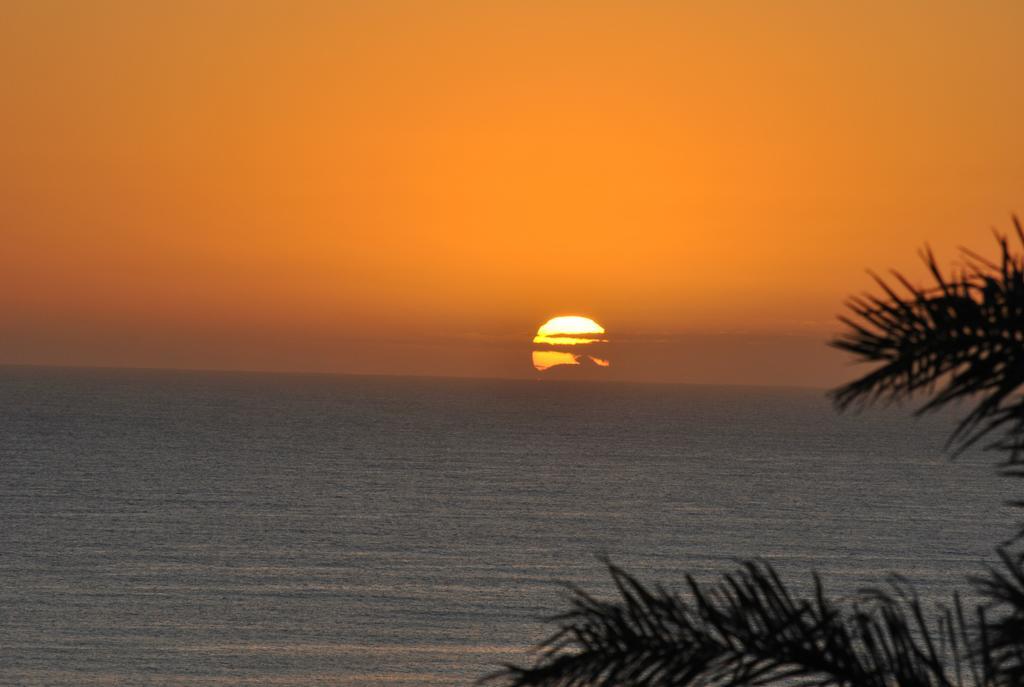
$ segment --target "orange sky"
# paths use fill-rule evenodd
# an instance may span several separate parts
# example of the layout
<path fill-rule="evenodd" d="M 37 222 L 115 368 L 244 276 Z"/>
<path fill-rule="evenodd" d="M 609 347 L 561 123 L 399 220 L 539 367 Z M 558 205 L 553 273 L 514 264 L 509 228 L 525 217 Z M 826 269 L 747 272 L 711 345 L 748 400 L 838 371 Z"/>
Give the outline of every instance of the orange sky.
<path fill-rule="evenodd" d="M 828 385 L 849 376 L 843 357 L 824 348 L 845 295 L 870 287 L 863 269 L 896 266 L 918 275 L 915 251 L 926 240 L 950 259 L 958 243 L 988 248 L 990 226 L 1008 228 L 1010 211 L 1024 212 L 1023 2 L 701 2 L 621 1 L 132 2 L 13 0 L 0 4 L 0 239 L 0 362 L 510 376 L 531 376 L 531 335 L 550 315 L 590 315 L 608 329 L 616 379 Z"/>

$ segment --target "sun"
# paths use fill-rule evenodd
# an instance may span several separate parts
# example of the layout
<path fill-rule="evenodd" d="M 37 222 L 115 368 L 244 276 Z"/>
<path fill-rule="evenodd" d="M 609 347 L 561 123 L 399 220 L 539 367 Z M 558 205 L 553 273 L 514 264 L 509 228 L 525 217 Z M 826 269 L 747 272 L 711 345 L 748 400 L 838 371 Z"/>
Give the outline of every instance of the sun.
<path fill-rule="evenodd" d="M 605 329 L 589 317 L 574 316 L 560 316 L 550 319 L 539 328 L 533 342 L 538 343 L 556 345 L 573 345 L 588 344 L 607 341 L 601 337 L 605 334 Z"/>
<path fill-rule="evenodd" d="M 540 326 L 532 342 L 539 347 L 533 351 L 532 358 L 533 367 L 539 372 L 544 372 L 556 367 L 566 370 L 573 366 L 591 369 L 608 368 L 611 364 L 607 358 L 578 352 L 581 347 L 590 346 L 590 351 L 599 352 L 608 341 L 605 335 L 607 330 L 591 318 L 575 315 L 553 317 Z"/>

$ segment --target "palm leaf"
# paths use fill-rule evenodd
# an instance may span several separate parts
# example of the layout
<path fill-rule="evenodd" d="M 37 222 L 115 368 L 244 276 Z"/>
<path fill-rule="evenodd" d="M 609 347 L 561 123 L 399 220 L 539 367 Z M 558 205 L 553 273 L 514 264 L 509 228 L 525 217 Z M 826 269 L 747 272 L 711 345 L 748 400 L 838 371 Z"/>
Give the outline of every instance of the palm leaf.
<path fill-rule="evenodd" d="M 840 317 L 847 329 L 830 343 L 866 362 L 881 363 L 876 369 L 831 393 L 839 409 L 879 401 L 899 401 L 925 391 L 933 396 L 917 412 L 927 412 L 964 400 L 972 404 L 950 436 L 950 444 L 958 453 L 987 437 L 996 436 L 987 446 L 1007 450 L 1011 465 L 1017 461 L 1024 447 L 1024 401 L 1019 393 L 1024 380 L 1024 255 L 1012 249 L 1008 237 L 996 235 L 1001 260 L 993 263 L 963 248 L 965 267 L 951 275 L 944 275 L 930 250 L 922 254 L 935 283 L 927 288 L 917 288 L 897 273 L 893 274 L 906 292 L 901 294 L 877 276 L 882 296 L 867 295 L 848 302 L 853 317 Z M 1024 230 L 1014 217 L 1016 235 L 1024 245 Z"/>
<path fill-rule="evenodd" d="M 596 686 L 660 687 L 694 685 L 729 687 L 767 684 L 787 680 L 786 684 L 861 687 L 953 687 L 1010 684 L 999 682 L 994 668 L 1010 662 L 1023 645 L 1006 638 L 987 661 L 956 597 L 952 606 L 929 621 L 917 596 L 905 583 L 895 580 L 888 590 L 866 592 L 857 602 L 842 607 L 829 599 L 819 578 L 814 577 L 815 594 L 807 599 L 792 594 L 769 564 L 750 561 L 709 588 L 688 577 L 686 596 L 646 586 L 617 566 L 608 566 L 620 597 L 614 602 L 599 601 L 579 588 L 573 590 L 569 610 L 551 619 L 559 628 L 542 644 L 537 662 L 531 667 L 510 666 L 484 680 L 499 681 L 509 687 L 575 687 Z M 998 573 L 1021 582 L 1021 568 L 1008 563 L 1008 573 Z"/>

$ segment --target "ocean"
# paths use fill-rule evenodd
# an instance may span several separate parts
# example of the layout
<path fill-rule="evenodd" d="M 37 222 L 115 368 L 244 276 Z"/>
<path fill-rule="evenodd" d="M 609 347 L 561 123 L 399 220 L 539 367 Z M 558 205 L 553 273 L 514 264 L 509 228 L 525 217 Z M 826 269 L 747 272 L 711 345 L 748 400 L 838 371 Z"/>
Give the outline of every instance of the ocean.
<path fill-rule="evenodd" d="M 904 574 L 929 602 L 944 599 L 994 557 L 993 546 L 1015 534 L 1018 513 L 1002 504 L 1015 496 L 1016 483 L 996 476 L 997 455 L 976 452 L 951 461 L 942 446 L 953 424 L 949 414 L 913 419 L 905 407 L 837 415 L 821 390 L 640 384 L 0 367 L 0 685 L 112 685 L 468 685 L 505 662 L 530 661 L 529 648 L 553 629 L 540 619 L 565 608 L 565 582 L 610 596 L 603 555 L 645 580 L 681 589 L 685 573 L 710 582 L 752 556 L 772 562 L 796 589 L 807 589 L 814 569 L 838 597 L 884 583 L 890 570 Z"/>

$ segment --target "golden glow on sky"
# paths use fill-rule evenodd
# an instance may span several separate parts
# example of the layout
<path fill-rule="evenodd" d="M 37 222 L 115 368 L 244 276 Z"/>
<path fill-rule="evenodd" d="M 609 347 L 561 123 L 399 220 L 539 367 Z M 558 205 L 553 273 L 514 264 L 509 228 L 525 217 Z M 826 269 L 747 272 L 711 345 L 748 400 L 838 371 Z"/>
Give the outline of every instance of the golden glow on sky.
<path fill-rule="evenodd" d="M 1024 3 L 1019 0 L 854 2 L 689 0 L 498 2 L 474 0 L 177 0 L 170 2 L 7 0 L 0 3 L 0 71 L 5 105 L 0 113 L 0 363 L 112 365 L 503 377 L 534 376 L 526 357 L 539 313 L 592 313 L 613 327 L 609 370 L 617 379 L 827 385 L 849 377 L 845 356 L 824 347 L 847 296 L 873 287 L 864 270 L 898 268 L 914 281 L 926 278 L 915 254 L 928 241 L 944 263 L 960 244 L 985 249 L 993 226 L 1006 229 L 1010 212 L 1024 213 L 1023 50 Z M 566 339 L 604 338 L 603 333 L 566 334 Z"/>

